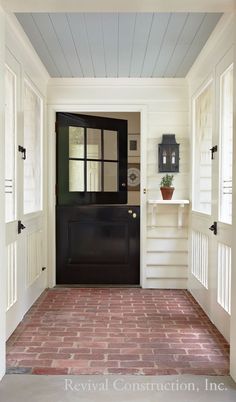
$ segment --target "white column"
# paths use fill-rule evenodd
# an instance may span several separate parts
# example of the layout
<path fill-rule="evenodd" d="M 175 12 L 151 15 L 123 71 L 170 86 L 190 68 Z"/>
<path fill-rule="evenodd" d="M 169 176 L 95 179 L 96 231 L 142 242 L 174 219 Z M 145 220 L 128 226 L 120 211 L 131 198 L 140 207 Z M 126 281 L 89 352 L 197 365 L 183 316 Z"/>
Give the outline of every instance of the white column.
<path fill-rule="evenodd" d="M 234 245 L 232 248 L 232 270 L 231 301 L 231 322 L 230 345 L 230 373 L 235 382 L 236 380 L 236 248 Z M 236 103 L 235 99 L 236 91 L 236 44 L 234 44 L 234 108 L 233 131 L 233 183 L 232 181 L 233 197 L 232 203 L 233 219 L 232 221 L 233 225 L 233 239 L 236 239 Z M 235 27 L 234 38 L 236 37 L 236 29 Z"/>
<path fill-rule="evenodd" d="M 5 271 L 6 267 L 5 250 L 5 212 L 4 189 L 4 78 L 5 46 L 5 28 L 4 24 L 5 20 L 3 10 L 0 3 L 0 95 L 1 93 L 0 100 L 0 263 L 1 267 L 0 272 L 0 381 L 5 373 L 5 334 L 6 312 L 5 307 L 6 299 L 5 288 L 6 290 L 5 281 Z"/>

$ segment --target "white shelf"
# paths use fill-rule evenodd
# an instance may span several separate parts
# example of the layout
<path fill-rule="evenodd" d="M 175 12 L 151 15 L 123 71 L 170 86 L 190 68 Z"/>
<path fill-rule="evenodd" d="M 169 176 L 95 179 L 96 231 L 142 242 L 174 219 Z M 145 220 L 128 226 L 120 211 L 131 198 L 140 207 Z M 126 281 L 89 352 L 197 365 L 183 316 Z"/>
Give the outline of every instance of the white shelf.
<path fill-rule="evenodd" d="M 159 199 L 155 200 L 148 200 L 148 204 L 150 204 L 152 209 L 152 225 L 153 227 L 157 226 L 156 217 L 157 215 L 158 205 L 174 205 L 178 206 L 178 221 L 177 225 L 178 227 L 182 227 L 183 221 L 183 213 L 184 207 L 190 203 L 190 201 L 188 200 L 178 200 L 174 199 L 168 200 Z"/>

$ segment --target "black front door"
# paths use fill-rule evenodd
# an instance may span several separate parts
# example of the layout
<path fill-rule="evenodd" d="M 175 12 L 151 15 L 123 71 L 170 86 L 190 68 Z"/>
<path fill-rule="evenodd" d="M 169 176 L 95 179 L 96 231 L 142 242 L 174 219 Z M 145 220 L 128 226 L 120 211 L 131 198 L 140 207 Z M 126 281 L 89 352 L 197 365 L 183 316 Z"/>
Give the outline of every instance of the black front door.
<path fill-rule="evenodd" d="M 57 284 L 139 284 L 139 233 L 140 221 L 139 206 L 127 206 L 127 121 L 123 120 L 64 113 L 57 113 L 57 205 L 56 209 L 57 239 Z"/>

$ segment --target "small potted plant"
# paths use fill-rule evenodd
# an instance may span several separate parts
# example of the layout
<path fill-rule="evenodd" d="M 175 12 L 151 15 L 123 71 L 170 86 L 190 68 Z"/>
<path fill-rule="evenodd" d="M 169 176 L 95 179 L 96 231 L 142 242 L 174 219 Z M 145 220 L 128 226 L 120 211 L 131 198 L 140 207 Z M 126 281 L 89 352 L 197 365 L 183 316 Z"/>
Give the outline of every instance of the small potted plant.
<path fill-rule="evenodd" d="M 174 187 L 172 187 L 172 184 L 174 177 L 173 175 L 165 174 L 167 175 L 163 176 L 160 184 L 160 188 L 162 195 L 163 200 L 171 200 L 174 191 Z"/>

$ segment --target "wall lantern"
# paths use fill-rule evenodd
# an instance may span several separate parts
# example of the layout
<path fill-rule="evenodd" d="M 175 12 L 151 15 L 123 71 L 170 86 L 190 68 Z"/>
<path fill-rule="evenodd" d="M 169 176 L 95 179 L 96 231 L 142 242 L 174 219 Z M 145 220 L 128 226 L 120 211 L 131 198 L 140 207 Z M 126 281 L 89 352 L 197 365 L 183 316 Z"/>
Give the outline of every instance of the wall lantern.
<path fill-rule="evenodd" d="M 162 141 L 163 142 L 158 145 L 159 167 L 159 172 L 179 172 L 179 144 L 176 143 L 175 135 L 173 134 L 163 134 L 162 137 Z"/>

